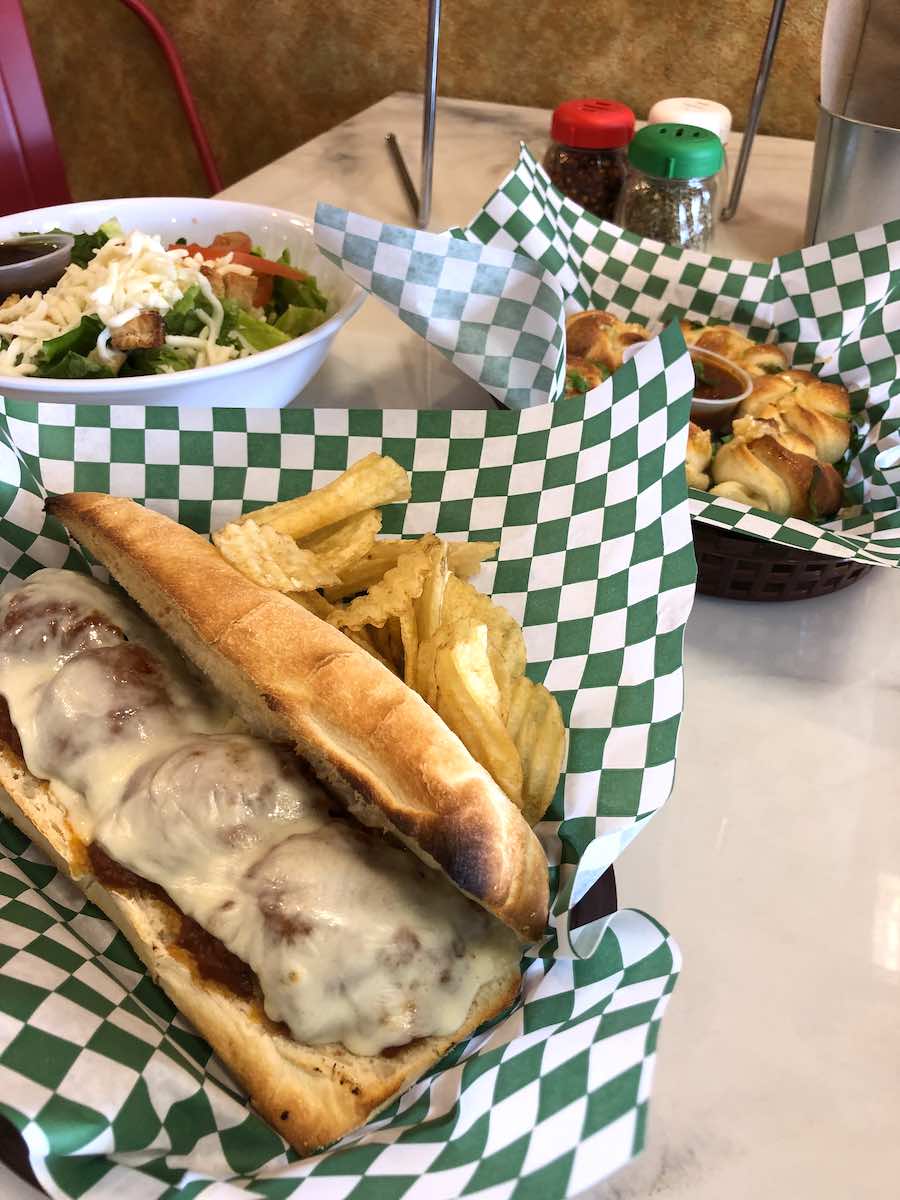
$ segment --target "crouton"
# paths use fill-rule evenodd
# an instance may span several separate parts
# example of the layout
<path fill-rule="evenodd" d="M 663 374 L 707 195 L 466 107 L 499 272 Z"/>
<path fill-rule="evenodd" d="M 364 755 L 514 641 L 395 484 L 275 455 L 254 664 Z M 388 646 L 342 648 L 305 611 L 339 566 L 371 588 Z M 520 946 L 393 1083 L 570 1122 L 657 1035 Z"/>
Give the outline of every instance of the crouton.
<path fill-rule="evenodd" d="M 248 253 L 252 251 L 252 240 L 246 233 L 238 231 L 229 231 L 217 234 L 212 244 L 222 254 L 231 251 L 236 251 Z"/>
<path fill-rule="evenodd" d="M 248 309 L 252 307 L 258 284 L 258 279 L 255 274 L 246 275 L 229 272 L 224 275 L 226 297 L 233 300 L 243 309 Z"/>
<path fill-rule="evenodd" d="M 233 300 L 243 309 L 248 309 L 252 308 L 259 281 L 255 274 L 244 274 L 232 271 L 222 272 L 216 269 L 204 267 L 200 271 L 209 282 L 213 293 L 220 300 L 226 298 Z"/>
<path fill-rule="evenodd" d="M 204 266 L 202 266 L 199 271 L 208 281 L 214 296 L 220 299 L 224 297 L 225 293 L 225 276 L 218 270 Z"/>
<path fill-rule="evenodd" d="M 145 310 L 121 326 L 112 330 L 109 341 L 110 347 L 123 352 L 138 349 L 152 349 L 162 347 L 165 343 L 165 325 L 160 313 L 153 310 Z"/>

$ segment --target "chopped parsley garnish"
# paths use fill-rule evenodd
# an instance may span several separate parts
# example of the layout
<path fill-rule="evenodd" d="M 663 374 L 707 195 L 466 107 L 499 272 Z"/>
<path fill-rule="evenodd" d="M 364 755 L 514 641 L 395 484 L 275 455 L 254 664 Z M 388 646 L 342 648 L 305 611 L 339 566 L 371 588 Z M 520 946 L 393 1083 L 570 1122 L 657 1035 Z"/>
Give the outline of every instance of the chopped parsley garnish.
<path fill-rule="evenodd" d="M 566 373 L 566 390 L 570 392 L 584 394 L 589 390 L 589 386 L 583 375 L 576 370 L 568 370 Z"/>

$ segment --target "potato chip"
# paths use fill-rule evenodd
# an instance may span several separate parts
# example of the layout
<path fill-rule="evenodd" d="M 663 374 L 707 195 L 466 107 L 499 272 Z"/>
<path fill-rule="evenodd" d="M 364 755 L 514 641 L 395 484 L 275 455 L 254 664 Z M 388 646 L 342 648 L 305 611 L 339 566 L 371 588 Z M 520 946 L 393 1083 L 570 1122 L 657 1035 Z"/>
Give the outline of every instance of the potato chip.
<path fill-rule="evenodd" d="M 499 706 L 499 714 L 502 720 L 506 723 L 510 710 L 513 684 L 514 680 L 507 662 L 499 652 L 490 646 L 489 641 L 488 655 L 494 677 L 497 684 L 500 699 Z"/>
<path fill-rule="evenodd" d="M 441 625 L 443 601 L 448 579 L 448 544 L 440 541 L 438 551 L 433 554 L 433 564 L 424 582 L 421 594 L 415 604 L 415 611 L 418 634 L 420 641 L 432 637 Z"/>
<path fill-rule="evenodd" d="M 553 799 L 562 767 L 565 748 L 565 730 L 561 711 L 555 697 L 544 687 L 521 675 L 513 684 L 510 711 L 507 727 L 521 758 L 523 777 L 521 808 L 526 819 L 533 826 L 540 821 Z"/>
<path fill-rule="evenodd" d="M 316 590 L 306 592 L 295 592 L 289 593 L 289 597 L 315 615 L 327 621 L 333 610 L 333 606 L 322 596 Z"/>
<path fill-rule="evenodd" d="M 372 635 L 368 629 L 364 628 L 359 630 L 340 630 L 346 637 L 377 660 L 395 675 L 399 673 L 396 665 L 387 658 L 375 645 Z"/>
<path fill-rule="evenodd" d="M 466 622 L 459 622 L 459 630 L 455 624 L 448 626 L 441 626 L 434 635 L 424 640 L 420 639 L 417 647 L 416 670 L 416 681 L 413 686 L 432 708 L 437 708 L 436 654 L 438 650 L 451 644 L 457 636 L 464 636 L 467 628 Z"/>
<path fill-rule="evenodd" d="M 401 640 L 403 660 L 403 678 L 409 687 L 416 689 L 417 665 L 419 639 L 417 619 L 414 602 L 410 602 L 397 616 Z"/>
<path fill-rule="evenodd" d="M 353 515 L 389 503 L 408 500 L 411 494 L 408 473 L 392 459 L 372 453 L 359 460 L 330 483 L 305 495 L 262 508 L 239 519 L 241 523 L 252 520 L 257 524 L 269 526 L 299 541 L 317 531 L 340 522 Z"/>
<path fill-rule="evenodd" d="M 377 510 L 365 510 L 314 533 L 300 542 L 301 548 L 311 550 L 324 563 L 339 576 L 370 550 L 381 527 L 381 513 Z"/>
<path fill-rule="evenodd" d="M 517 680 L 512 690 L 510 709 L 506 721 L 506 727 L 514 741 L 518 742 L 521 730 L 528 708 L 531 696 L 531 690 L 527 677 L 523 676 Z M 522 679 L 527 680 L 522 686 L 518 686 Z"/>
<path fill-rule="evenodd" d="M 416 634 L 416 655 L 412 662 L 407 654 L 404 677 L 408 685 L 416 689 L 433 707 L 435 702 L 434 655 L 436 644 L 436 636 L 441 626 L 444 593 L 448 576 L 448 544 L 441 541 L 440 549 L 434 556 L 434 563 L 424 582 L 422 592 L 414 606 Z M 421 669 L 419 665 L 419 656 L 425 653 Z"/>
<path fill-rule="evenodd" d="M 519 753 L 499 714 L 500 696 L 488 656 L 488 627 L 484 624 L 460 622 L 455 627 L 446 645 L 438 644 L 435 652 L 436 708 L 439 714 L 509 797 L 518 805 L 521 800 L 523 776 Z"/>
<path fill-rule="evenodd" d="M 403 673 L 403 658 L 404 650 L 399 615 L 389 617 L 384 627 L 384 634 L 389 658 L 396 666 L 399 675 Z"/>
<path fill-rule="evenodd" d="M 344 633 L 352 638 L 360 637 L 367 638 L 375 649 L 376 653 L 388 663 L 396 674 L 400 674 L 402 663 L 394 658 L 396 647 L 392 644 L 391 633 L 388 621 L 382 627 L 364 626 L 360 630 L 348 629 L 341 629 Z M 358 644 L 363 644 L 361 640 Z"/>
<path fill-rule="evenodd" d="M 465 640 L 468 636 L 474 623 L 468 618 L 463 618 L 458 621 L 443 622 L 430 638 L 419 640 L 416 669 L 416 689 L 431 707 L 437 709 L 437 685 L 435 671 L 437 651 L 453 645 L 456 641 Z M 490 659 L 490 646 L 487 653 Z"/>
<path fill-rule="evenodd" d="M 468 579 L 477 574 L 483 562 L 496 554 L 501 543 L 494 541 L 483 542 L 478 541 L 463 542 L 448 542 L 448 561 L 450 572 L 463 579 Z"/>
<path fill-rule="evenodd" d="M 410 539 L 385 539 L 376 542 L 368 553 L 349 568 L 341 572 L 341 582 L 326 593 L 328 598 L 333 601 L 356 595 L 370 587 L 381 579 L 387 571 L 396 565 L 402 556 L 413 551 L 418 542 Z M 447 542 L 448 566 L 450 571 L 462 577 L 468 577 L 476 573 L 481 563 L 495 554 L 499 546 L 499 542 Z"/>
<path fill-rule="evenodd" d="M 365 625 L 383 626 L 389 618 L 398 616 L 410 600 L 417 600 L 423 589 L 425 580 L 441 552 L 441 543 L 435 535 L 427 534 L 414 544 L 416 549 L 401 556 L 396 566 L 387 571 L 383 578 L 372 586 L 366 594 L 359 596 L 344 608 L 336 609 L 331 619 L 339 628 L 360 628 Z"/>
<path fill-rule="evenodd" d="M 396 566 L 402 554 L 415 549 L 418 540 L 387 539 L 376 542 L 366 554 L 350 567 L 341 572 L 341 582 L 328 590 L 327 598 L 334 601 L 357 595 L 381 580 L 387 571 Z"/>
<path fill-rule="evenodd" d="M 415 689 L 431 707 L 436 709 L 437 703 L 437 688 L 435 670 L 437 640 L 437 636 L 418 643 L 416 661 L 416 676 L 414 685 Z"/>
<path fill-rule="evenodd" d="M 285 593 L 310 591 L 335 581 L 337 576 L 310 551 L 299 548 L 291 538 L 268 526 L 258 526 L 253 520 L 240 524 L 228 524 L 213 534 L 213 542 L 228 562 L 248 578 L 259 585 Z"/>
<path fill-rule="evenodd" d="M 470 584 L 452 575 L 447 582 L 444 598 L 445 620 L 453 621 L 465 616 L 487 625 L 490 651 L 492 659 L 497 665 L 497 673 L 513 679 L 524 673 L 526 662 L 526 650 L 524 636 L 519 625 L 508 611 L 478 591 Z"/>

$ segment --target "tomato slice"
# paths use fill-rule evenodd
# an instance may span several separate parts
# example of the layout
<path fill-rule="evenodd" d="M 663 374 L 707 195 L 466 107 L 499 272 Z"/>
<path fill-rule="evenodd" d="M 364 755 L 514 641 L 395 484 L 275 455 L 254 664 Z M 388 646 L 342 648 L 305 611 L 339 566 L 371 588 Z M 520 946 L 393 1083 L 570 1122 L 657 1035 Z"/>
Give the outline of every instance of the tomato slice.
<path fill-rule="evenodd" d="M 309 274 L 282 263 L 260 257 L 248 252 L 237 250 L 214 243 L 208 247 L 193 243 L 182 245 L 174 243 L 169 245 L 168 249 L 184 249 L 190 257 L 199 253 L 205 259 L 213 259 L 221 257 L 228 253 L 232 253 L 232 262 L 239 265 L 248 266 L 256 275 L 274 276 L 301 281 L 309 278 Z"/>
<path fill-rule="evenodd" d="M 263 258 L 247 253 L 236 251 L 233 254 L 233 262 L 249 267 L 258 275 L 278 276 L 284 278 L 301 281 L 309 278 L 308 273 L 291 267 L 286 264 Z"/>

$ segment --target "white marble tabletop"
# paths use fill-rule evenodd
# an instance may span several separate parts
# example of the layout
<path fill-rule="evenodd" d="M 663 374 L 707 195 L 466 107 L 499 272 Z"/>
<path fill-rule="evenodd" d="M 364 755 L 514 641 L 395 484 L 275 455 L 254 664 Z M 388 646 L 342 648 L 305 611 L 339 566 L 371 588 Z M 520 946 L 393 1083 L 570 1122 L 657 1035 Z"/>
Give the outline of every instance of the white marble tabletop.
<path fill-rule="evenodd" d="M 894 730 L 900 729 L 900 639 L 890 638 L 900 613 L 900 577 L 880 568 L 835 597 L 783 605 L 750 605 L 698 597 L 687 633 L 685 710 L 674 795 L 617 866 L 620 903 L 646 909 L 674 932 L 686 963 L 662 1029 L 647 1148 L 634 1164 L 591 1193 L 596 1200 L 737 1200 L 764 1195 L 772 1200 L 874 1200 L 894 1193 L 900 1173 L 900 812 Z M 227 190 L 226 197 L 269 203 L 311 215 L 319 198 L 395 223 L 413 223 L 384 146 L 385 133 L 394 131 L 416 178 L 420 139 L 420 98 L 402 94 L 390 97 Z M 308 405 L 484 406 L 486 395 L 371 298 L 341 334 L 326 365 L 299 401 Z M 467 222 L 514 163 L 522 139 L 540 156 L 548 140 L 549 114 L 543 110 L 445 99 L 438 107 L 432 230 Z M 765 259 L 801 247 L 813 143 L 762 136 L 755 143 L 738 217 L 718 229 L 712 250 L 731 257 Z M 732 167 L 741 140 L 728 145 Z"/>
<path fill-rule="evenodd" d="M 674 795 L 616 866 L 621 904 L 647 909 L 677 935 L 685 966 L 662 1028 L 646 1149 L 632 1165 L 589 1193 L 596 1200 L 884 1200 L 900 1187 L 900 826 L 897 780 L 900 680 L 900 578 L 878 567 L 861 583 L 832 597 L 783 605 L 750 605 L 698 598 L 686 635 L 686 701 Z M 420 108 L 417 98 L 396 94 L 228 189 L 225 196 L 280 206 L 311 215 L 319 198 L 397 223 L 412 223 L 382 141 L 394 130 L 411 165 L 417 163 Z M 300 402 L 313 405 L 482 406 L 486 396 L 371 299 L 338 338 L 333 353 Z M 541 154 L 550 118 L 541 110 L 448 100 L 439 104 L 433 230 L 467 221 L 514 162 L 520 138 Z M 739 217 L 719 230 L 714 249 L 732 257 L 765 258 L 801 246 L 812 145 L 799 141 L 761 137 L 755 146 Z M 0 1170 L 0 1197 L 35 1195 Z"/>

